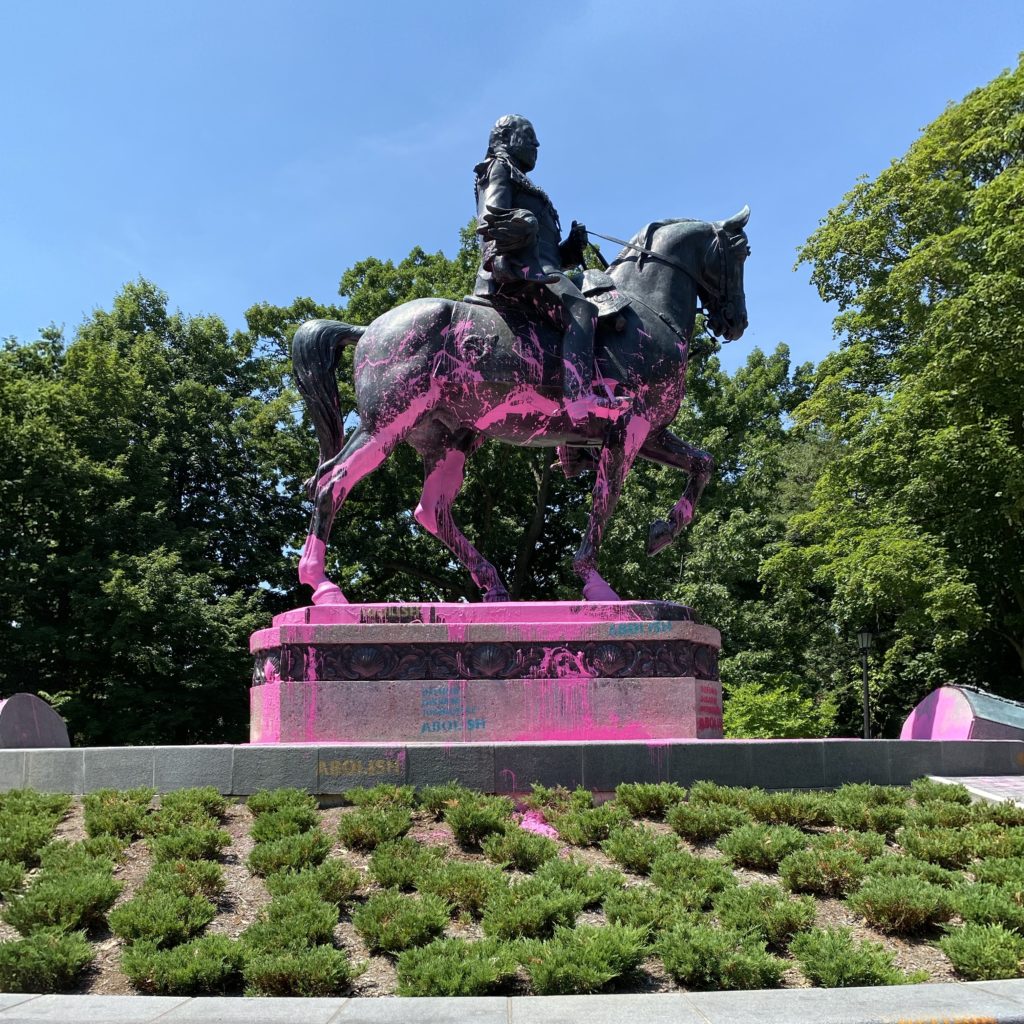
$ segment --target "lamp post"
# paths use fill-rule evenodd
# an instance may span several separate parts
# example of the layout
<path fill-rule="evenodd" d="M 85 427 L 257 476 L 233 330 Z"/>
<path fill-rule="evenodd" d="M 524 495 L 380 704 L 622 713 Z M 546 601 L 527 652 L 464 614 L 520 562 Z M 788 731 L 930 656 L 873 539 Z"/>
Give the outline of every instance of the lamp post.
<path fill-rule="evenodd" d="M 864 738 L 870 740 L 870 719 L 868 673 L 868 653 L 872 646 L 873 634 L 867 630 L 857 634 L 857 642 L 861 660 L 863 683 L 863 716 Z"/>

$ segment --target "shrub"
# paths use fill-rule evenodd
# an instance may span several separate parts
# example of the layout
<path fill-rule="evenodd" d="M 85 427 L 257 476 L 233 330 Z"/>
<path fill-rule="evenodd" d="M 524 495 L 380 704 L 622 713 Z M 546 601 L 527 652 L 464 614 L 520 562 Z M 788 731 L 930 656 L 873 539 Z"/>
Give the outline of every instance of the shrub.
<path fill-rule="evenodd" d="M 85 828 L 90 837 L 110 835 L 128 842 L 140 837 L 145 829 L 148 807 L 155 793 L 154 788 L 142 787 L 133 790 L 121 791 L 107 789 L 88 794 L 83 798 Z"/>
<path fill-rule="evenodd" d="M 776 869 L 781 860 L 789 854 L 807 845 L 808 840 L 801 832 L 788 826 L 770 826 L 753 824 L 741 827 L 721 838 L 716 845 L 734 863 L 757 870 L 767 871 Z"/>
<path fill-rule="evenodd" d="M 747 810 L 751 800 L 764 792 L 758 787 L 739 787 L 725 786 L 709 781 L 698 781 L 691 786 L 689 795 L 690 803 L 713 803 L 736 807 Z"/>
<path fill-rule="evenodd" d="M 971 871 L 976 881 L 990 883 L 1003 886 L 1010 886 L 1019 890 L 1024 888 L 1024 858 L 991 858 L 978 861 L 971 866 Z"/>
<path fill-rule="evenodd" d="M 374 851 L 369 861 L 369 873 L 383 888 L 395 888 L 407 890 L 416 888 L 419 879 L 440 863 L 442 855 L 440 850 L 424 846 L 409 838 L 402 838 L 378 846 Z"/>
<path fill-rule="evenodd" d="M 495 890 L 506 886 L 505 878 L 500 869 L 484 864 L 449 861 L 437 864 L 421 877 L 418 884 L 420 891 L 438 897 L 457 911 L 479 917 L 488 899 Z"/>
<path fill-rule="evenodd" d="M 340 908 L 349 903 L 359 888 L 362 880 L 360 872 L 338 859 L 330 859 L 315 867 L 307 867 L 297 871 L 289 870 L 280 871 L 267 877 L 266 884 L 271 895 L 276 898 L 300 892 Z"/>
<path fill-rule="evenodd" d="M 493 891 L 485 906 L 481 925 L 487 936 L 502 939 L 531 938 L 546 938 L 552 935 L 556 926 L 571 927 L 584 904 L 584 898 L 576 889 L 560 890 L 548 881 L 534 877 Z"/>
<path fill-rule="evenodd" d="M 440 820 L 448 808 L 467 798 L 472 796 L 471 791 L 455 781 L 442 784 L 426 786 L 418 791 L 416 799 L 418 806 L 430 812 L 436 820 Z"/>
<path fill-rule="evenodd" d="M 479 847 L 483 839 L 489 835 L 505 831 L 510 822 L 513 805 L 507 798 L 479 796 L 460 800 L 457 804 L 448 808 L 445 813 L 445 820 L 451 828 L 457 842 L 465 848 Z"/>
<path fill-rule="evenodd" d="M 904 935 L 916 933 L 948 920 L 954 912 L 953 902 L 945 889 L 913 876 L 898 877 L 873 877 L 846 901 L 852 909 L 864 916 L 868 923 L 886 932 Z"/>
<path fill-rule="evenodd" d="M 1021 963 L 1024 958 L 1024 939 L 1021 935 L 998 924 L 967 923 L 963 927 L 954 929 L 938 943 L 940 947 L 960 975 L 968 980 L 993 980 L 1021 977 Z"/>
<path fill-rule="evenodd" d="M 942 828 L 926 829 L 908 828 L 900 831 L 896 839 L 904 851 L 912 856 L 949 869 L 957 869 L 965 867 L 973 858 L 973 849 L 974 837 L 969 830 Z"/>
<path fill-rule="evenodd" d="M 290 836 L 274 841 L 255 846 L 247 859 L 247 865 L 255 875 L 266 876 L 279 871 L 290 870 L 297 871 L 310 866 L 320 864 L 326 858 L 331 846 L 330 841 L 322 831 L 316 829 L 300 835 Z"/>
<path fill-rule="evenodd" d="M 749 812 L 754 819 L 762 823 L 774 825 L 788 825 L 801 828 L 832 825 L 834 817 L 831 800 L 825 794 L 784 791 L 780 792 L 757 792 L 752 794 L 748 802 Z"/>
<path fill-rule="evenodd" d="M 186 996 L 223 994 L 239 986 L 244 962 L 244 951 L 242 945 L 222 934 L 205 936 L 169 949 L 160 949 L 151 942 L 137 942 L 125 948 L 121 958 L 121 968 L 132 984 L 141 991 L 149 994 Z"/>
<path fill-rule="evenodd" d="M 530 943 L 523 959 L 534 992 L 539 995 L 582 994 L 600 991 L 611 982 L 636 972 L 648 951 L 645 930 L 617 924 L 602 927 L 582 925 L 576 928 L 557 928 L 550 941 Z"/>
<path fill-rule="evenodd" d="M 534 876 L 538 883 L 577 892 L 583 900 L 583 908 L 599 904 L 610 892 L 617 891 L 625 885 L 626 879 L 622 873 L 614 869 L 596 867 L 591 869 L 585 864 L 572 859 L 555 858 L 546 862 L 536 872 Z"/>
<path fill-rule="evenodd" d="M 1024 808 L 1010 801 L 990 804 L 981 803 L 972 806 L 974 817 L 977 822 L 988 822 L 1005 826 L 1019 826 L 1024 825 Z"/>
<path fill-rule="evenodd" d="M 956 911 L 964 921 L 979 924 L 998 924 L 1018 932 L 1024 931 L 1024 906 L 1010 893 L 993 884 L 980 882 L 956 889 L 952 894 L 953 903 Z"/>
<path fill-rule="evenodd" d="M 69 872 L 96 871 L 110 873 L 114 872 L 115 862 L 121 858 L 124 852 L 123 842 L 114 837 L 105 835 L 73 843 L 63 840 L 56 840 L 42 849 L 39 854 L 40 869 L 45 872 Z"/>
<path fill-rule="evenodd" d="M 110 913 L 108 919 L 111 930 L 120 937 L 130 942 L 142 940 L 152 943 L 156 948 L 175 946 L 194 936 L 216 916 L 216 907 L 202 895 L 196 894 L 190 896 L 160 888 L 144 889 L 139 894 Z"/>
<path fill-rule="evenodd" d="M 328 997 L 346 989 L 356 973 L 352 968 L 347 952 L 329 945 L 319 945 L 312 948 L 260 952 L 249 957 L 245 960 L 244 973 L 247 995 L 307 997 Z"/>
<path fill-rule="evenodd" d="M 667 814 L 667 821 L 676 833 L 694 843 L 715 840 L 721 836 L 751 821 L 750 815 L 744 810 L 726 803 L 706 802 L 677 803 Z"/>
<path fill-rule="evenodd" d="M 630 824 L 629 816 L 625 809 L 611 801 L 598 807 L 590 808 L 572 807 L 563 814 L 555 816 L 553 823 L 562 839 L 566 842 L 576 846 L 585 846 L 594 845 L 606 839 L 614 828 Z"/>
<path fill-rule="evenodd" d="M 615 800 L 634 818 L 663 819 L 668 809 L 684 800 L 687 792 L 675 783 L 663 782 L 661 783 L 622 783 L 617 786 L 615 792 Z"/>
<path fill-rule="evenodd" d="M 867 783 L 847 783 L 834 792 L 834 796 L 839 802 L 872 806 L 888 805 L 905 807 L 911 795 L 909 790 L 901 787 L 880 785 Z"/>
<path fill-rule="evenodd" d="M 571 809 L 574 805 L 574 793 L 564 786 L 547 787 L 535 781 L 531 787 L 531 792 L 523 798 L 523 804 L 529 809 L 547 812 L 563 813 Z M 577 790 L 585 795 L 585 803 L 576 805 L 584 808 L 593 807 L 593 800 L 592 793 L 588 790 Z"/>
<path fill-rule="evenodd" d="M 840 849 L 853 851 L 866 860 L 881 856 L 886 848 L 885 837 L 878 833 L 869 831 L 863 832 L 854 831 L 852 832 L 833 832 L 812 836 L 810 843 L 811 847 L 817 849 Z"/>
<path fill-rule="evenodd" d="M 531 833 L 519 828 L 510 828 L 507 832 L 490 834 L 481 843 L 483 852 L 488 859 L 504 867 L 511 867 L 524 872 L 531 872 L 558 855 L 558 845 L 549 838 Z"/>
<path fill-rule="evenodd" d="M 765 943 L 744 932 L 711 929 L 702 924 L 684 922 L 674 926 L 663 935 L 656 946 L 666 970 L 677 982 L 693 990 L 726 990 L 771 988 L 779 986 L 786 963 L 766 952 Z"/>
<path fill-rule="evenodd" d="M 65 931 L 87 930 L 102 924 L 105 912 L 112 904 L 121 890 L 121 885 L 104 872 L 93 871 L 80 874 L 40 875 L 24 894 L 9 901 L 3 913 L 3 919 L 23 935 L 54 926 Z"/>
<path fill-rule="evenodd" d="M 919 804 L 935 802 L 943 802 L 970 806 L 972 799 L 970 793 L 962 784 L 953 784 L 938 781 L 925 777 L 912 781 L 910 788 L 911 797 Z"/>
<path fill-rule="evenodd" d="M 957 803 L 934 801 L 910 808 L 906 818 L 906 826 L 910 828 L 963 827 L 969 824 L 975 818 L 970 808 Z"/>
<path fill-rule="evenodd" d="M 670 892 L 678 892 L 698 888 L 710 893 L 717 892 L 737 884 L 734 876 L 727 863 L 698 857 L 682 850 L 660 855 L 652 865 L 651 880 L 656 886 Z"/>
<path fill-rule="evenodd" d="M 160 801 L 160 812 L 169 812 L 173 814 L 185 814 L 189 815 L 200 814 L 216 819 L 221 818 L 227 810 L 228 802 L 215 788 L 209 786 L 185 789 L 169 792 L 162 795 Z"/>
<path fill-rule="evenodd" d="M 882 800 L 876 803 L 864 802 L 851 798 L 844 799 L 837 796 L 832 805 L 835 822 L 840 827 L 868 832 L 876 832 L 891 839 L 907 821 L 909 811 L 901 804 Z M 889 787 L 868 787 L 872 789 L 885 790 Z M 840 792 L 848 787 L 843 787 Z"/>
<path fill-rule="evenodd" d="M 64 991 L 74 986 L 82 972 L 92 963 L 93 953 L 90 944 L 80 931 L 68 933 L 54 929 L 44 929 L 20 940 L 0 943 L 0 992 L 37 993 L 52 993 Z"/>
<path fill-rule="evenodd" d="M 57 822 L 48 815 L 34 817 L 24 813 L 8 813 L 0 814 L 0 860 L 12 863 L 19 863 L 31 867 L 38 863 L 40 850 L 50 842 Z"/>
<path fill-rule="evenodd" d="M 888 877 L 893 878 L 914 876 L 936 885 L 950 888 L 963 882 L 963 875 L 958 872 L 954 872 L 915 857 L 900 855 L 885 855 L 871 860 L 866 867 L 866 876 L 871 877 Z"/>
<path fill-rule="evenodd" d="M 909 979 L 894 967 L 893 956 L 878 943 L 868 941 L 856 942 L 848 929 L 812 929 L 795 936 L 790 945 L 790 951 L 800 964 L 803 974 L 815 985 L 828 988 L 905 984 L 908 980 L 926 980 L 918 975 Z"/>
<path fill-rule="evenodd" d="M 399 785 L 383 783 L 373 787 L 349 789 L 343 793 L 343 798 L 347 803 L 360 807 L 379 807 L 383 808 L 402 807 L 412 810 L 416 801 L 415 787 L 408 785 Z"/>
<path fill-rule="evenodd" d="M 412 823 L 411 815 L 408 809 L 402 807 L 380 808 L 371 806 L 359 808 L 342 816 L 339 821 L 337 833 L 340 840 L 348 849 L 368 851 L 375 849 L 379 844 L 397 839 L 408 831 Z"/>
<path fill-rule="evenodd" d="M 385 890 L 370 896 L 366 903 L 352 914 L 353 924 L 370 949 L 394 953 L 429 942 L 441 933 L 449 921 L 449 907 L 439 898 L 430 894 L 404 895 L 394 890 Z"/>
<path fill-rule="evenodd" d="M 305 791 L 293 788 L 284 787 L 273 790 L 264 790 L 252 795 L 247 799 L 246 804 L 253 815 L 258 817 L 264 814 L 288 808 L 304 807 L 316 812 L 318 805 L 316 799 Z"/>
<path fill-rule="evenodd" d="M 210 899 L 214 899 L 222 894 L 224 889 L 224 875 L 220 865 L 210 861 L 192 861 L 180 860 L 155 864 L 143 884 L 143 890 L 163 890 L 178 893 L 187 896 L 201 895 Z"/>
<path fill-rule="evenodd" d="M 63 818 L 71 804 L 71 798 L 65 794 L 49 794 L 30 789 L 16 789 L 0 793 L 0 815 L 25 815 L 31 817 L 46 817 L 52 820 L 55 826 Z"/>
<path fill-rule="evenodd" d="M 853 850 L 813 847 L 796 851 L 786 856 L 779 864 L 779 874 L 784 884 L 792 891 L 828 897 L 845 896 L 858 887 L 866 871 L 865 859 Z"/>
<path fill-rule="evenodd" d="M 792 899 L 776 885 L 755 884 L 745 888 L 736 887 L 720 893 L 714 898 L 714 908 L 723 929 L 737 931 L 750 930 L 769 945 L 778 949 L 784 948 L 793 935 L 812 926 L 815 916 L 815 903 L 810 897 Z"/>
<path fill-rule="evenodd" d="M 323 901 L 308 892 L 297 891 L 276 898 L 261 912 L 260 917 L 243 932 L 241 939 L 248 950 L 254 953 L 272 953 L 289 948 L 306 948 L 331 942 L 338 919 L 338 907 Z"/>
<path fill-rule="evenodd" d="M 150 846 L 155 863 L 184 860 L 212 860 L 217 857 L 221 849 L 231 843 L 231 837 L 226 831 L 215 828 L 208 828 L 188 825 L 167 834 L 150 839 Z"/>
<path fill-rule="evenodd" d="M 684 907 L 678 897 L 665 891 L 644 886 L 639 886 L 610 892 L 603 902 L 603 909 L 610 922 L 643 929 L 650 938 L 675 924 L 694 919 Z"/>
<path fill-rule="evenodd" d="M 256 819 L 250 831 L 251 837 L 255 843 L 262 843 L 308 832 L 317 824 L 317 812 L 304 805 L 294 805 L 260 814 Z"/>
<path fill-rule="evenodd" d="M 601 843 L 602 850 L 617 863 L 628 871 L 644 875 L 649 874 L 654 861 L 662 854 L 676 850 L 678 845 L 674 837 L 657 834 L 644 826 L 630 826 L 614 829 L 606 840 Z"/>
<path fill-rule="evenodd" d="M 23 864 L 0 860 L 0 898 L 4 898 L 20 889 L 25 877 L 25 870 Z"/>
<path fill-rule="evenodd" d="M 400 954 L 397 961 L 397 991 L 400 996 L 438 997 L 443 996 L 484 996 L 500 990 L 515 976 L 518 966 L 516 951 L 511 945 L 488 939 L 471 942 L 456 938 L 436 940 L 422 947 L 409 949 Z"/>
<path fill-rule="evenodd" d="M 1003 827 L 991 822 L 983 822 L 964 830 L 972 855 L 981 858 L 993 857 L 1016 858 L 1024 856 L 1024 828 L 1017 826 Z"/>

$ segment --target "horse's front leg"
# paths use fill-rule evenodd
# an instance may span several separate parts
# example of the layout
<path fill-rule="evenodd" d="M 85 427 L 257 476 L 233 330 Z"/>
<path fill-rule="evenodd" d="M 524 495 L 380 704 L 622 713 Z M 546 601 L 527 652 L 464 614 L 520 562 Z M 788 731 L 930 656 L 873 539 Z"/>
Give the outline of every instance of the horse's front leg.
<path fill-rule="evenodd" d="M 653 555 L 669 546 L 692 520 L 695 508 L 704 489 L 714 470 L 714 461 L 711 455 L 686 443 L 665 429 L 648 438 L 639 453 L 641 457 L 659 464 L 680 469 L 688 474 L 688 481 L 682 496 L 669 512 L 667 520 L 656 520 L 650 525 L 647 547 L 647 555 Z"/>
<path fill-rule="evenodd" d="M 606 527 L 621 494 L 624 481 L 650 431 L 650 422 L 638 416 L 626 415 L 610 428 L 608 438 L 598 460 L 596 479 L 593 490 L 592 509 L 583 541 L 574 559 L 573 568 L 583 581 L 583 598 L 588 601 L 616 601 L 619 597 L 597 571 L 597 557 Z"/>

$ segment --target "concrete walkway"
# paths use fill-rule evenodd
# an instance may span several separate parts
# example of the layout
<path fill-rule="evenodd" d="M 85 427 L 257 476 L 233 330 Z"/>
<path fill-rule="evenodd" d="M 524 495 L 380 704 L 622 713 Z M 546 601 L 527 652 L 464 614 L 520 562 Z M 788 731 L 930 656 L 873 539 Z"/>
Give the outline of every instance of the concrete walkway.
<path fill-rule="evenodd" d="M 937 781 L 952 784 L 961 784 L 976 798 L 986 802 L 995 803 L 1009 801 L 1024 807 L 1024 777 L 1013 775 L 977 775 L 943 776 L 934 775 L 929 777 Z"/>
<path fill-rule="evenodd" d="M 1024 1024 L 1024 980 L 828 990 L 815 989 L 632 995 L 607 995 L 555 997 L 284 999 L 0 995 L 0 1024 L 151 1024 L 183 1024 L 223 1022 L 233 1024 L 526 1024 L 744 1024 L 988 1024 Z"/>

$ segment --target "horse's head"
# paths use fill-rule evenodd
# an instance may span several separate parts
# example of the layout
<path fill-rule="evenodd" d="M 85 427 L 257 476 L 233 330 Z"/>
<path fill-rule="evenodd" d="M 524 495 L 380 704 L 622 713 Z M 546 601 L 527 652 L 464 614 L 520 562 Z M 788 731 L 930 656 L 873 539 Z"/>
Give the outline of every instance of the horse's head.
<path fill-rule="evenodd" d="M 743 283 L 743 263 L 751 251 L 744 230 L 750 214 L 749 206 L 745 206 L 741 211 L 729 219 L 711 224 L 712 235 L 707 244 L 701 264 L 698 283 L 698 296 L 709 312 L 707 324 L 711 331 L 730 342 L 742 336 L 748 324 Z"/>

